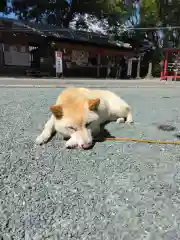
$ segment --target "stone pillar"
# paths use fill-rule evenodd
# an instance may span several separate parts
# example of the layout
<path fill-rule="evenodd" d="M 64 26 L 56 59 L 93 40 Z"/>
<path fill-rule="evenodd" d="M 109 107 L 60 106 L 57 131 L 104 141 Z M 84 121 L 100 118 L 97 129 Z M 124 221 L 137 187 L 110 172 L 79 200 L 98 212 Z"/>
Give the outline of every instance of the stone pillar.
<path fill-rule="evenodd" d="M 138 59 L 137 70 L 137 74 L 136 79 L 140 79 L 140 66 L 141 60 L 141 56 L 139 56 Z"/>
<path fill-rule="evenodd" d="M 132 71 L 132 59 L 128 59 L 128 65 L 127 72 L 127 76 L 131 77 Z"/>
<path fill-rule="evenodd" d="M 146 77 L 147 79 L 152 78 L 152 62 L 149 62 L 148 65 L 148 72 Z"/>

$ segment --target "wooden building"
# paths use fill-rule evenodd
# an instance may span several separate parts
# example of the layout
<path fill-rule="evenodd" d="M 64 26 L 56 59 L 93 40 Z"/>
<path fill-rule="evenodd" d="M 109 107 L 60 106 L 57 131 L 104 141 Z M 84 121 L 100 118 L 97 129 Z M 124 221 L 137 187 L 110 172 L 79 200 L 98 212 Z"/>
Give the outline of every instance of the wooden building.
<path fill-rule="evenodd" d="M 117 66 L 123 57 L 131 58 L 138 54 L 127 44 L 121 43 L 117 44 L 109 39 L 108 36 L 92 33 L 61 28 L 54 26 L 36 24 L 12 19 L 0 18 L 0 75 L 24 75 L 28 73 L 36 73 L 42 75 L 55 76 L 55 51 L 61 51 L 63 54 L 63 76 L 101 77 L 105 77 L 110 62 L 113 69 Z"/>

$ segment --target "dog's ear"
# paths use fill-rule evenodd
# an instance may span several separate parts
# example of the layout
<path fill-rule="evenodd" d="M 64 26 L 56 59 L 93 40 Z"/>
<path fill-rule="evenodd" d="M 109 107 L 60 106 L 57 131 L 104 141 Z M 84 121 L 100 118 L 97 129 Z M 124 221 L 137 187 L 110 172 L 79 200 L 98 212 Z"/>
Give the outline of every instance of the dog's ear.
<path fill-rule="evenodd" d="M 49 107 L 53 114 L 57 119 L 60 119 L 61 118 L 63 114 L 62 107 L 61 105 L 53 105 Z"/>
<path fill-rule="evenodd" d="M 100 103 L 100 99 L 98 98 L 94 99 L 89 99 L 88 102 L 89 109 L 93 111 L 94 110 L 97 108 Z"/>

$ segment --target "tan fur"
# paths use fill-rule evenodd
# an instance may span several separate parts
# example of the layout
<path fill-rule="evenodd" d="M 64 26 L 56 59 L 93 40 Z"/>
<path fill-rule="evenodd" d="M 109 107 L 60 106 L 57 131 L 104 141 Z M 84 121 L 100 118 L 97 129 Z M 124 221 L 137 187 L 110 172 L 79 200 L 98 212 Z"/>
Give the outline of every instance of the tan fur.
<path fill-rule="evenodd" d="M 98 98 L 94 99 L 89 99 L 88 102 L 89 110 L 93 111 L 94 110 L 97 108 L 100 103 L 100 99 Z"/>
<path fill-rule="evenodd" d="M 132 120 L 131 109 L 129 105 L 117 95 L 109 91 L 99 90 L 92 90 L 84 88 L 67 88 L 58 97 L 55 105 L 50 106 L 50 110 L 52 111 L 52 115 L 46 124 L 44 129 L 40 136 L 37 137 L 36 142 L 40 144 L 48 140 L 51 135 L 53 131 L 59 132 L 65 136 L 70 138 L 66 143 L 66 147 L 77 147 L 85 148 L 89 147 L 92 143 L 93 137 L 99 133 L 100 128 L 100 124 L 106 121 L 112 121 L 117 120 L 118 123 L 122 122 L 125 118 L 129 124 Z M 91 124 L 88 127 L 87 124 Z"/>
<path fill-rule="evenodd" d="M 52 105 L 51 107 L 50 105 L 50 110 L 51 110 L 53 114 L 57 119 L 61 119 L 61 118 L 63 115 L 63 111 L 61 105 Z"/>

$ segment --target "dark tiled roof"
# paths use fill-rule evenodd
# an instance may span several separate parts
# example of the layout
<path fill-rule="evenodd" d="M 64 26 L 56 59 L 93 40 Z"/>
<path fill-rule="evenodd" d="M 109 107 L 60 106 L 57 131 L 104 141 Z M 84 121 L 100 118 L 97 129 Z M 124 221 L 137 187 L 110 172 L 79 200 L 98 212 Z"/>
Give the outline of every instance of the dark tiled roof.
<path fill-rule="evenodd" d="M 92 44 L 117 48 L 129 48 L 125 46 L 123 42 L 119 42 L 118 45 L 114 42 L 111 41 L 107 35 L 100 34 L 82 31 L 78 31 L 70 29 L 65 28 L 61 28 L 56 26 L 41 24 L 37 24 L 29 22 L 21 21 L 13 19 L 4 18 L 0 18 L 0 22 L 4 22 L 12 24 L 12 30 L 15 31 L 19 31 L 28 32 L 44 36 L 44 37 L 57 39 L 73 41 L 78 42 L 82 42 Z M 0 24 L 0 28 L 1 30 L 1 26 Z"/>

